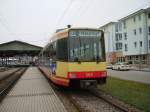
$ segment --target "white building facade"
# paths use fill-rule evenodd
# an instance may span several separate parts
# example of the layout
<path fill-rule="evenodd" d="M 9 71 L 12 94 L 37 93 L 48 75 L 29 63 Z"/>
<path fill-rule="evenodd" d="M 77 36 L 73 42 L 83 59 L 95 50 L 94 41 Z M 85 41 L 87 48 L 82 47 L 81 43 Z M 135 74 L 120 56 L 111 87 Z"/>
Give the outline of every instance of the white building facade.
<path fill-rule="evenodd" d="M 137 63 L 141 63 L 141 62 L 145 63 L 149 60 L 150 46 L 150 32 L 149 34 L 150 26 L 150 8 L 146 9 L 142 9 L 134 13 L 123 18 L 119 20 L 119 24 L 120 22 L 122 27 L 122 32 L 123 42 L 122 40 L 123 47 L 122 51 L 123 53 L 124 58 L 125 56 L 125 61 L 136 64 Z"/>
<path fill-rule="evenodd" d="M 106 58 L 107 62 L 111 63 L 116 61 L 115 50 L 115 36 L 116 24 L 118 23 L 114 22 L 109 22 L 109 23 L 104 25 L 99 28 L 104 31 L 105 43 L 106 47 L 105 48 L 106 54 Z"/>
<path fill-rule="evenodd" d="M 135 12 L 121 19 L 117 22 L 111 22 L 99 28 L 103 30 L 104 30 L 105 36 L 104 34 L 105 38 L 106 51 L 107 55 L 112 54 L 113 52 L 113 57 L 107 56 L 107 61 L 112 63 L 115 62 L 128 62 L 133 64 L 140 63 L 150 63 L 149 61 L 150 59 L 150 8 L 146 8 L 148 9 L 142 9 Z M 111 57 L 116 58 L 112 60 L 111 60 L 108 58 L 113 58 Z"/>

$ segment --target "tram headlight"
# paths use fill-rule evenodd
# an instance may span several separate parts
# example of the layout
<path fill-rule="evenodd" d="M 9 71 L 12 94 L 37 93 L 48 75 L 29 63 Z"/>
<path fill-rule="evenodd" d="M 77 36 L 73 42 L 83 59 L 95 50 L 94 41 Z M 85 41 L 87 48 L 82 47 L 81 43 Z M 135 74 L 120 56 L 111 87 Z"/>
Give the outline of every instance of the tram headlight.
<path fill-rule="evenodd" d="M 71 73 L 69 74 L 70 78 L 76 78 L 78 76 L 74 73 Z"/>
<path fill-rule="evenodd" d="M 104 77 L 108 76 L 107 75 L 107 72 L 103 72 L 102 75 Z"/>

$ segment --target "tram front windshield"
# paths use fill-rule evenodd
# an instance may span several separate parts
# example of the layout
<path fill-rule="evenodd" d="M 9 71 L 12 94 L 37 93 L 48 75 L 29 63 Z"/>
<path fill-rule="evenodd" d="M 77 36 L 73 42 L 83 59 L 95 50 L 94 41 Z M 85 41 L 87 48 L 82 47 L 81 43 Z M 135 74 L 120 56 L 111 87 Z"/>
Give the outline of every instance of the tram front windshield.
<path fill-rule="evenodd" d="M 102 38 L 101 35 L 102 37 L 101 31 L 97 30 L 71 30 L 69 34 L 69 60 L 72 61 L 100 61 L 104 60 L 103 54 L 101 53 L 103 53 L 103 49 L 102 49 L 103 47 L 101 39 Z"/>

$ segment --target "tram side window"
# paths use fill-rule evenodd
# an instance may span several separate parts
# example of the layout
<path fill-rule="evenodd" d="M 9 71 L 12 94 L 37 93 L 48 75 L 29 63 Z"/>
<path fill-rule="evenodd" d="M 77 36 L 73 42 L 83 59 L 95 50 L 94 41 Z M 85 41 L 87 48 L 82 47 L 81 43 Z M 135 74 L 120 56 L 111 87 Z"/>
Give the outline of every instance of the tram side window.
<path fill-rule="evenodd" d="M 102 44 L 103 43 L 99 44 L 99 55 L 102 60 L 104 60 L 104 58 L 102 54 L 103 54 L 102 51 Z"/>
<path fill-rule="evenodd" d="M 101 54 L 103 61 L 106 61 L 105 48 L 105 43 L 104 36 L 102 36 L 101 43 Z M 104 35 L 104 34 L 103 33 L 103 35 Z"/>
<path fill-rule="evenodd" d="M 56 55 L 58 60 L 64 60 L 64 61 L 68 60 L 68 51 L 67 47 L 68 49 L 67 45 L 68 46 L 67 42 L 67 38 L 64 38 L 57 41 Z"/>
<path fill-rule="evenodd" d="M 44 50 L 43 53 L 42 61 L 44 66 L 48 66 L 47 57 L 48 59 L 47 54 L 47 50 Z"/>
<path fill-rule="evenodd" d="M 48 50 L 48 57 L 54 60 L 56 60 L 56 48 L 55 43 L 57 42 L 54 42 L 50 44 Z"/>
<path fill-rule="evenodd" d="M 53 46 L 54 45 L 50 44 L 49 49 L 49 53 L 50 59 L 52 57 L 53 53 L 52 54 L 53 50 Z"/>

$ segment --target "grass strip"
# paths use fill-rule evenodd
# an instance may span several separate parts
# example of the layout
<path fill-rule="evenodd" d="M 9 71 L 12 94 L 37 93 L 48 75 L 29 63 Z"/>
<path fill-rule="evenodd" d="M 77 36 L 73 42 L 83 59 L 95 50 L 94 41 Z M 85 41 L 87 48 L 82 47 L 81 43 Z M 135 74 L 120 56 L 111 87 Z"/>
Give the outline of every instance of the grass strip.
<path fill-rule="evenodd" d="M 116 78 L 112 77 L 108 77 L 107 82 L 105 85 L 101 86 L 98 87 L 103 90 L 105 93 L 109 94 L 118 99 L 126 103 L 136 107 L 137 108 L 142 110 L 146 112 L 150 112 L 150 85 L 136 82 L 132 81 L 123 80 Z"/>

